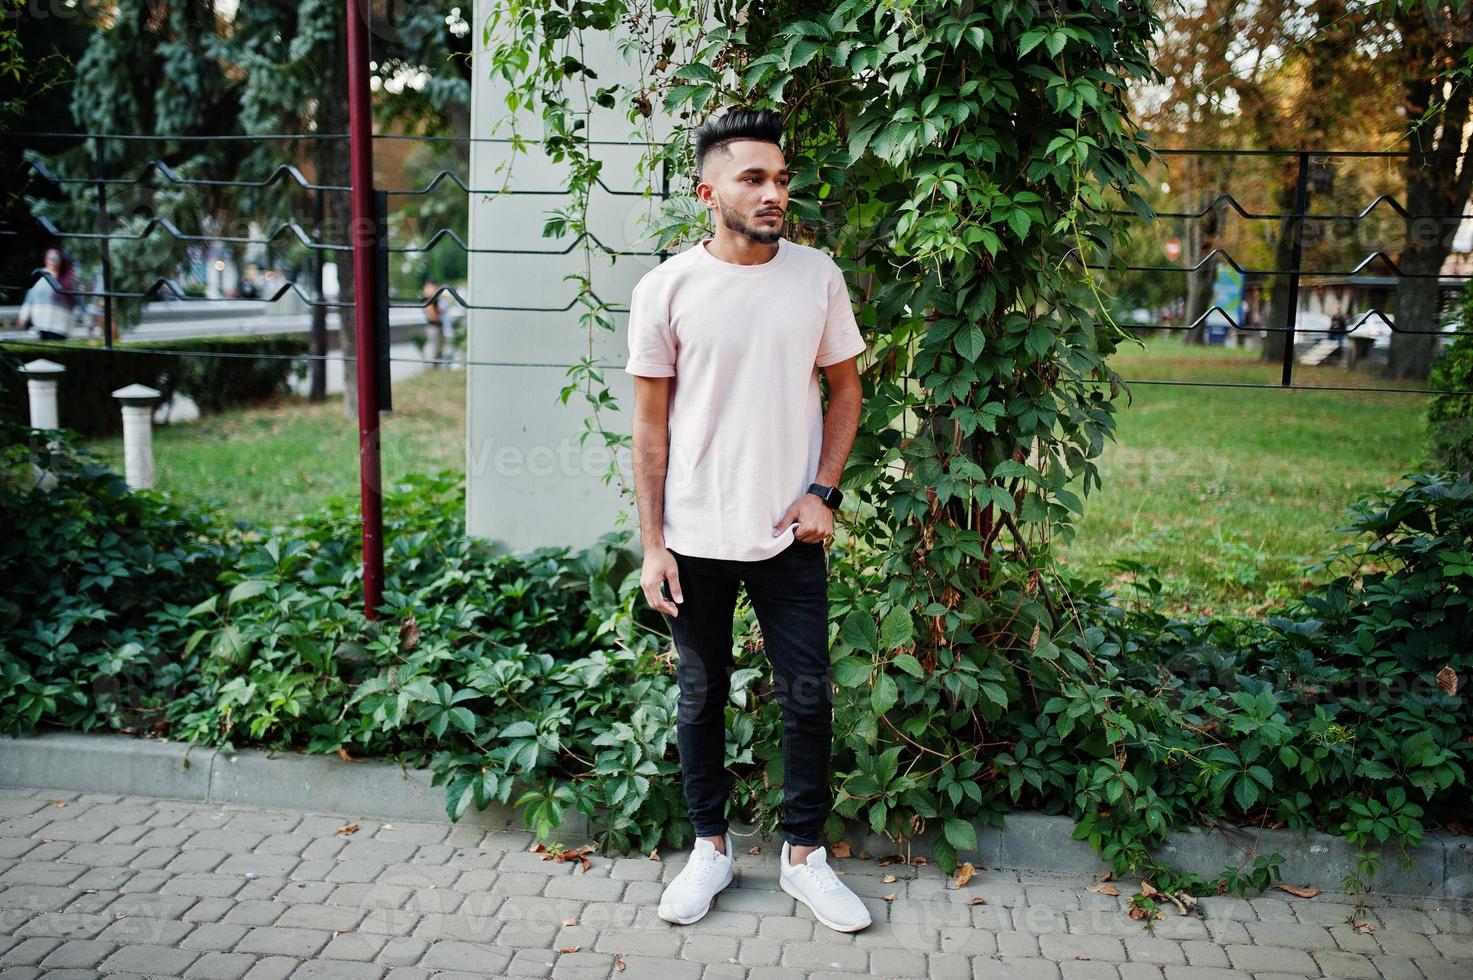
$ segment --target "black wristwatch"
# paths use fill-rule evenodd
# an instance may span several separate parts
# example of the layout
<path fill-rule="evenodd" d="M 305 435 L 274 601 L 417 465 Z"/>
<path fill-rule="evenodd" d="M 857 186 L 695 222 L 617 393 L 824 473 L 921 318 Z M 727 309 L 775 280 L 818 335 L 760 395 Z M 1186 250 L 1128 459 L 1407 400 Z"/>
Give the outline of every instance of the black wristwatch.
<path fill-rule="evenodd" d="M 817 494 L 832 510 L 838 510 L 842 501 L 842 492 L 836 487 L 829 487 L 816 483 L 809 485 L 807 492 Z"/>

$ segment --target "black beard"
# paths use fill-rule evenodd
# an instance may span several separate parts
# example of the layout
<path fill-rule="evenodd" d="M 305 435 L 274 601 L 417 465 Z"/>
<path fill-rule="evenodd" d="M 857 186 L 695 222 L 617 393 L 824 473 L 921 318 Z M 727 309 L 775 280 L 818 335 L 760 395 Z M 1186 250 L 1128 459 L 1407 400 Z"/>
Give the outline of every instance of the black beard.
<path fill-rule="evenodd" d="M 782 229 L 785 222 L 785 216 L 778 226 L 770 230 L 763 228 L 756 228 L 749 225 L 732 209 L 728 208 L 724 203 L 718 201 L 719 212 L 722 222 L 732 231 L 745 236 L 754 241 L 764 244 L 773 244 L 782 238 Z"/>

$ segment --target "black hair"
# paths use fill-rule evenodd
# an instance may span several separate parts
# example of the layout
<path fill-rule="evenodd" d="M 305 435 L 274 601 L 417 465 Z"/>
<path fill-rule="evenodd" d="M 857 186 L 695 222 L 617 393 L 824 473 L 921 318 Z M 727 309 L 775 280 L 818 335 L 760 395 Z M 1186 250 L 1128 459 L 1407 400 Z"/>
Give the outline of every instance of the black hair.
<path fill-rule="evenodd" d="M 713 150 L 725 150 L 728 143 L 738 139 L 750 139 L 774 143 L 781 146 L 782 130 L 782 120 L 780 114 L 771 109 L 731 109 L 720 117 L 707 120 L 695 132 L 696 179 L 701 180 L 707 155 Z"/>

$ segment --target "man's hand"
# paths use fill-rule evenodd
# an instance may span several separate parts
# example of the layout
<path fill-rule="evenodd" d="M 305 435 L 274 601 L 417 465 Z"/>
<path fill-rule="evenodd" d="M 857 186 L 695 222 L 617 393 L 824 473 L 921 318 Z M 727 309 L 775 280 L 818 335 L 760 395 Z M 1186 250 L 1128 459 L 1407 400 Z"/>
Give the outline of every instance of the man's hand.
<path fill-rule="evenodd" d="M 641 586 L 648 603 L 660 612 L 673 617 L 678 616 L 677 603 L 683 602 L 683 596 L 679 582 L 678 566 L 673 555 L 668 549 L 662 547 L 645 551 L 641 576 Z M 661 589 L 668 580 L 669 592 L 674 601 L 665 597 Z"/>
<path fill-rule="evenodd" d="M 805 492 L 798 500 L 791 504 L 773 530 L 773 537 L 780 536 L 786 528 L 796 522 L 799 526 L 794 534 L 795 539 L 808 543 L 822 543 L 833 536 L 833 511 L 815 494 Z"/>

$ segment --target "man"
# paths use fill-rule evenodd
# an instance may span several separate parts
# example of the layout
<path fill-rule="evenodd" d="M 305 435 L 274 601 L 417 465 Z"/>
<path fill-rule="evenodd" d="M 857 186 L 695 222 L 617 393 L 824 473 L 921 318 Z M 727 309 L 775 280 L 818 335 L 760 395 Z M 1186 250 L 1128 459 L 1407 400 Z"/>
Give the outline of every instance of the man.
<path fill-rule="evenodd" d="M 733 664 L 733 613 L 739 583 L 744 586 L 760 624 L 783 718 L 782 753 L 784 792 L 780 885 L 835 931 L 855 931 L 870 925 L 869 911 L 828 865 L 820 837 L 832 803 L 829 770 L 832 737 L 826 551 L 841 496 L 837 487 L 857 429 L 862 398 L 856 358 L 864 349 L 841 270 L 828 254 L 783 238 L 789 175 L 781 148 L 781 118 L 771 110 L 734 110 L 696 130 L 697 197 L 713 214 L 714 234 L 648 272 L 631 293 L 628 372 L 636 376 L 633 430 L 635 482 L 644 554 L 641 583 L 646 599 L 666 617 L 679 656 L 677 736 L 685 792 L 696 837 L 690 861 L 664 891 L 658 914 L 668 921 L 686 925 L 705 916 L 715 895 L 734 878 L 726 809 L 730 783 L 725 764 L 725 710 Z M 826 375 L 831 399 L 826 417 L 820 397 L 819 368 Z"/>

